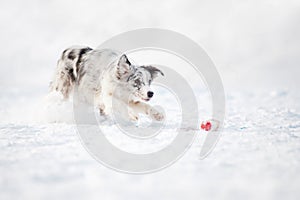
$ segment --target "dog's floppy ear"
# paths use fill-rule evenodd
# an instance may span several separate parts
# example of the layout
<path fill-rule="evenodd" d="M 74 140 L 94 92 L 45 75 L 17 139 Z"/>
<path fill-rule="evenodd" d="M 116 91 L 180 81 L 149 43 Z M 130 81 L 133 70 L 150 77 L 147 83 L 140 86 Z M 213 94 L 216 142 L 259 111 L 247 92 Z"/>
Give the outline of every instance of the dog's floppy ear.
<path fill-rule="evenodd" d="M 157 68 L 153 66 L 149 65 L 150 66 L 142 66 L 142 67 L 150 72 L 152 79 L 156 78 L 159 74 L 163 76 L 164 76 L 164 73 L 160 70 Z"/>
<path fill-rule="evenodd" d="M 120 58 L 117 65 L 116 74 L 117 78 L 120 79 L 125 77 L 129 75 L 131 71 L 131 64 L 128 59 L 126 55 L 124 53 Z"/>

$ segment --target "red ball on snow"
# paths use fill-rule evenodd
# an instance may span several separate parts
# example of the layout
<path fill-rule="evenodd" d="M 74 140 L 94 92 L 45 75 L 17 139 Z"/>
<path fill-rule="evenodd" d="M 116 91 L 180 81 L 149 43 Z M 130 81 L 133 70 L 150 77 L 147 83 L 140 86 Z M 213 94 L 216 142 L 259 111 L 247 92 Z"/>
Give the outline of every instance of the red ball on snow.
<path fill-rule="evenodd" d="M 206 131 L 209 131 L 210 130 L 212 126 L 211 122 L 207 121 L 206 123 L 204 122 L 202 122 L 201 126 L 201 130 L 202 129 Z"/>

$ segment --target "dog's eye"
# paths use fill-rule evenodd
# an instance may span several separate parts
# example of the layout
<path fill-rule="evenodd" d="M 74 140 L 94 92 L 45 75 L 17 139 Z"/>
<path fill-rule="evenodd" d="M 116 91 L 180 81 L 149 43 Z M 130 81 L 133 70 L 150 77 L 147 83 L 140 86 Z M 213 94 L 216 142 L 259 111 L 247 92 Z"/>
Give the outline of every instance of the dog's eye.
<path fill-rule="evenodd" d="M 137 80 L 134 80 L 134 82 L 133 86 L 139 89 L 140 89 L 141 81 L 139 79 L 135 79 Z"/>
<path fill-rule="evenodd" d="M 137 85 L 140 85 L 141 83 L 142 82 L 138 79 L 137 79 L 133 82 Z"/>
<path fill-rule="evenodd" d="M 137 88 L 138 90 L 141 89 L 140 85 L 136 84 L 133 84 L 133 87 Z"/>

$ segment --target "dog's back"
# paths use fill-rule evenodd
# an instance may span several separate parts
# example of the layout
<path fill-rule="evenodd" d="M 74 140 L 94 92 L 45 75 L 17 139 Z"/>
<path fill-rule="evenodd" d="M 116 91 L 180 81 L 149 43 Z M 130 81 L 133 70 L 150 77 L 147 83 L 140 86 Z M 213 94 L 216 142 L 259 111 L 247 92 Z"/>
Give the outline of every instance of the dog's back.
<path fill-rule="evenodd" d="M 90 47 L 82 46 L 74 46 L 64 50 L 59 60 L 58 61 L 56 71 L 52 82 L 50 86 L 50 90 L 59 92 L 63 95 L 64 99 L 68 99 L 74 88 L 74 85 L 77 84 L 82 96 L 91 96 L 90 94 L 101 91 L 100 78 L 101 74 L 105 69 L 107 67 L 118 57 L 118 53 L 112 50 L 106 49 L 91 49 Z M 86 101 L 92 101 L 92 99 L 86 99 Z M 88 95 L 84 95 L 85 92 Z"/>
<path fill-rule="evenodd" d="M 76 81 L 76 79 L 81 72 L 80 71 L 80 64 L 87 53 L 88 52 L 92 50 L 91 48 L 82 46 L 73 46 L 63 51 L 63 52 L 60 58 L 57 63 L 57 67 L 54 76 L 53 80 L 50 85 L 50 90 L 53 91 L 57 91 L 61 93 L 66 100 L 69 97 L 70 93 L 73 89 L 73 87 Z"/>

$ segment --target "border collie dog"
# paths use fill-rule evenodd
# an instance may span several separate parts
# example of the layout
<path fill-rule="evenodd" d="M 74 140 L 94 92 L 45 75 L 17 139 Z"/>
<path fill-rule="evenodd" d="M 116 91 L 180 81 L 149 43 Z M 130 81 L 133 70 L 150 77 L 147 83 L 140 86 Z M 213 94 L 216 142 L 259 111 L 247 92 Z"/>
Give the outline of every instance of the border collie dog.
<path fill-rule="evenodd" d="M 145 114 L 155 120 L 160 121 L 164 120 L 164 114 L 145 102 L 150 100 L 154 94 L 150 87 L 152 81 L 159 75 L 164 75 L 162 71 L 153 66 L 142 66 L 131 64 L 126 55 L 109 49 L 93 49 L 83 46 L 73 46 L 63 51 L 62 55 L 58 61 L 56 71 L 53 80 L 50 85 L 50 90 L 60 92 L 66 100 L 73 96 L 75 86 L 83 101 L 96 106 L 102 116 L 111 116 L 113 111 L 119 111 L 115 105 L 121 106 L 120 111 L 127 107 L 125 115 L 127 119 L 134 121 L 138 120 L 139 113 Z M 117 104 L 111 102 L 118 102 Z"/>

